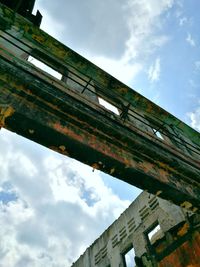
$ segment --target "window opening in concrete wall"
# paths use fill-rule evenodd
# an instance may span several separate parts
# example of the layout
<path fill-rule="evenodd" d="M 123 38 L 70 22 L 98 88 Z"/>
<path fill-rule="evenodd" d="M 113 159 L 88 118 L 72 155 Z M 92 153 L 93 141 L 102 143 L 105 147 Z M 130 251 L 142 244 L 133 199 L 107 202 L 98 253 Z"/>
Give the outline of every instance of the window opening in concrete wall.
<path fill-rule="evenodd" d="M 107 109 L 111 111 L 117 115 L 119 115 L 119 111 L 118 108 L 111 104 L 105 100 L 99 97 L 98 100 L 99 100 L 99 104 L 101 105 Z"/>
<path fill-rule="evenodd" d="M 149 200 L 149 206 L 151 210 L 152 210 L 156 209 L 159 205 L 159 204 L 158 200 L 156 196 L 155 196 L 150 199 Z"/>
<path fill-rule="evenodd" d="M 152 128 L 153 132 L 156 136 L 157 137 L 162 140 L 164 140 L 164 138 L 162 134 L 157 130 L 153 128 L 153 130 Z"/>
<path fill-rule="evenodd" d="M 160 234 L 161 236 L 162 232 L 161 228 L 159 224 L 156 224 L 153 229 L 151 229 L 148 233 L 148 238 L 150 242 L 151 245 L 155 243 L 156 241 L 156 240 L 160 239 Z"/>
<path fill-rule="evenodd" d="M 148 216 L 150 212 L 150 211 L 149 207 L 145 205 L 145 206 L 140 209 L 139 212 L 140 217 L 142 221 L 146 219 Z"/>
<path fill-rule="evenodd" d="M 60 80 L 61 80 L 62 76 L 61 74 L 50 67 L 44 63 L 37 59 L 31 56 L 29 56 L 28 59 L 28 61 L 37 67 L 51 75 L 56 78 Z"/>
<path fill-rule="evenodd" d="M 133 247 L 130 247 L 130 249 L 124 253 L 124 266 L 127 267 L 135 267 L 135 252 Z"/>

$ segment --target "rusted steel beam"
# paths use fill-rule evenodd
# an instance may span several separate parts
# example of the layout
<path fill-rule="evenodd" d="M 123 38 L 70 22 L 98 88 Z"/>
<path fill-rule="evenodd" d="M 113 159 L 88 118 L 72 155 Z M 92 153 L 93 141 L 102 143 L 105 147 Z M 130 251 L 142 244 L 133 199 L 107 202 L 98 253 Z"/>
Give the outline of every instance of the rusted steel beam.
<path fill-rule="evenodd" d="M 21 41 L 25 43 L 31 51 L 32 55 L 53 68 L 56 68 L 60 73 L 65 74 L 66 68 L 76 70 L 93 80 L 97 86 L 99 86 L 110 92 L 115 94 L 115 100 L 125 104 L 130 103 L 137 109 L 144 112 L 155 120 L 164 120 L 169 125 L 179 126 L 180 129 L 194 142 L 199 145 L 200 141 L 200 137 L 187 125 L 155 104 L 124 84 L 119 81 L 92 63 L 68 47 L 58 41 L 31 23 L 20 16 L 13 17 L 13 11 L 0 5 L 0 29 L 9 31 L 10 29 L 14 28 L 19 30 L 18 37 Z"/>
<path fill-rule="evenodd" d="M 0 96 L 1 126 L 6 128 L 65 155 L 69 156 L 121 179 L 127 182 L 172 201 L 176 204 L 189 208 L 194 211 L 198 211 L 200 207 L 200 165 L 199 134 L 188 126 L 176 118 L 117 80 L 82 57 L 33 25 L 18 14 L 13 22 L 11 9 L 0 6 L 0 89 Z M 24 55 L 30 54 L 62 74 L 64 78 L 59 80 L 24 60 Z M 119 109 L 119 115 L 107 110 L 100 105 L 98 99 L 99 97 L 103 98 Z M 160 139 L 156 133 L 161 133 L 164 138 Z M 9 108 L 10 112 L 6 112 L 5 105 Z"/>
<path fill-rule="evenodd" d="M 11 55 L 3 55 L 1 52 L 0 69 L 1 73 L 0 78 L 1 93 L 0 102 L 11 106 L 14 111 L 4 119 L 4 127 L 61 153 L 77 159 L 83 162 L 137 186 L 171 200 L 177 204 L 182 205 L 191 206 L 193 210 L 199 208 L 200 193 L 199 184 L 199 171 L 196 165 L 192 166 L 188 161 L 171 154 L 167 149 L 160 149 L 159 145 L 135 132 L 124 127 L 123 123 L 116 122 L 111 116 L 105 116 L 105 112 L 102 112 L 101 108 L 93 106 L 87 99 L 80 99 L 77 95 L 72 92 L 70 94 L 70 88 L 63 87 L 57 88 L 58 81 L 42 73 L 34 67 L 25 63 Z"/>

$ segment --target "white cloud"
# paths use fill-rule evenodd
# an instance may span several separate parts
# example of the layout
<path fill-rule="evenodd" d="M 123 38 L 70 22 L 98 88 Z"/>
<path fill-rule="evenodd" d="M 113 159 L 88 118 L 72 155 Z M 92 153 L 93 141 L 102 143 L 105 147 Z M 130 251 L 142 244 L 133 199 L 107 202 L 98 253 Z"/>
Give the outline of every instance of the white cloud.
<path fill-rule="evenodd" d="M 188 22 L 188 19 L 185 17 L 181 17 L 179 20 L 179 25 L 182 26 Z"/>
<path fill-rule="evenodd" d="M 91 61 L 102 68 L 110 74 L 121 81 L 128 85 L 130 85 L 135 76 L 142 70 L 142 64 L 137 62 L 133 63 L 134 62 L 129 63 L 128 61 L 123 58 L 120 60 L 112 59 L 101 56 L 87 56 Z"/>
<path fill-rule="evenodd" d="M 16 193 L 18 198 L 4 205 L 0 200 L 0 235 L 1 239 L 0 248 L 0 266 L 15 267 L 22 266 L 39 267 L 45 266 L 54 267 L 69 266 L 104 229 L 131 203 L 128 201 L 122 201 L 110 188 L 106 187 L 100 175 L 99 171 L 92 172 L 92 168 L 60 155 L 5 130 L 1 130 L 0 147 L 0 164 L 4 167 L 0 169 L 0 182 L 1 192 L 5 188 L 4 184 L 8 182 Z"/>
<path fill-rule="evenodd" d="M 160 34 L 158 36 L 157 30 L 161 29 L 162 27 L 161 15 L 162 15 L 173 6 L 174 0 L 169 0 L 161 1 L 157 0 L 143 1 L 129 0 L 127 6 L 127 10 L 128 8 L 131 15 L 127 18 L 130 32 L 130 37 L 127 41 L 127 47 L 126 56 L 129 58 L 144 57 L 150 53 L 152 53 L 155 49 L 161 45 L 165 44 L 168 40 L 168 36 Z"/>
<path fill-rule="evenodd" d="M 42 3 L 39 3 L 43 1 L 36 1 L 36 3 L 34 7 L 33 13 L 37 13 L 36 12 L 38 8 L 42 14 L 43 18 L 42 17 L 42 22 L 40 28 L 45 31 L 47 32 L 55 38 L 59 39 L 58 40 L 62 39 L 62 37 L 65 27 L 65 25 L 49 14 L 47 9 L 40 4 Z"/>
<path fill-rule="evenodd" d="M 200 132 L 200 106 L 195 109 L 197 110 L 195 110 L 192 112 L 191 112 L 188 114 L 191 121 L 191 126 L 195 129 Z"/>
<path fill-rule="evenodd" d="M 196 46 L 196 42 L 195 41 L 192 37 L 190 33 L 188 33 L 186 40 L 186 42 L 188 42 L 190 46 L 195 47 Z"/>
<path fill-rule="evenodd" d="M 198 71 L 200 71 L 200 61 L 196 61 L 195 64 L 195 69 Z"/>
<path fill-rule="evenodd" d="M 79 0 L 67 6 L 62 0 L 63 10 L 55 3 L 44 0 L 40 0 L 37 7 L 44 15 L 42 26 L 43 29 L 52 34 L 52 29 L 55 28 L 55 36 L 68 45 L 73 47 L 75 50 L 107 71 L 115 77 L 127 84 L 133 83 L 135 77 L 144 69 L 149 55 L 155 52 L 159 48 L 167 43 L 171 38 L 162 33 L 162 16 L 166 14 L 174 4 L 174 0 L 165 0 L 161 1 L 157 0 L 142 1 L 134 0 L 127 0 L 122 3 L 121 1 L 111 0 L 105 3 L 98 1 L 94 1 L 90 0 L 86 3 Z M 68 16 L 66 16 L 64 5 L 68 11 Z M 109 14 L 112 7 L 112 16 Z M 87 17 L 83 14 L 87 11 Z"/>
<path fill-rule="evenodd" d="M 148 73 L 148 79 L 151 81 L 149 82 L 154 82 L 159 80 L 160 76 L 160 58 L 157 58 L 154 63 L 150 66 Z"/>

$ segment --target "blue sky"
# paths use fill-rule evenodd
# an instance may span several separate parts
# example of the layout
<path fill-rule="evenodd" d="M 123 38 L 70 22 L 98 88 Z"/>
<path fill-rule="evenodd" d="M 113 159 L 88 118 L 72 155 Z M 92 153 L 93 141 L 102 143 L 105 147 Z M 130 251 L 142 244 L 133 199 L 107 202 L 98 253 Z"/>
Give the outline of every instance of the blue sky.
<path fill-rule="evenodd" d="M 200 2 L 196 0 L 123 0 L 83 0 L 66 1 L 38 0 L 35 7 L 40 10 L 43 15 L 42 28 L 61 41 L 139 92 L 196 129 L 200 131 L 200 39 L 199 31 L 200 19 L 199 14 Z M 0 132 L 0 237 L 4 242 L 0 243 L 0 266 L 14 267 L 23 266 L 37 267 L 44 266 L 54 267 L 69 266 L 85 249 L 130 203 L 140 193 L 138 189 L 110 177 L 97 171 L 92 172 L 91 168 L 49 150 L 3 129 Z"/>

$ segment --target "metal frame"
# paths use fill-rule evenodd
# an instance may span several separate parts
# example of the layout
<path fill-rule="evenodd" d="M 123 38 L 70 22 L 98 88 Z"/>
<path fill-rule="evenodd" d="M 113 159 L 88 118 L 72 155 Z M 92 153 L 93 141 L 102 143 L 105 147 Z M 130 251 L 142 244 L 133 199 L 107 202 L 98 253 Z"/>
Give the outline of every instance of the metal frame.
<path fill-rule="evenodd" d="M 6 105 L 11 108 L 12 112 L 3 117 L 1 125 L 6 128 L 54 150 L 60 153 L 67 155 L 125 181 L 194 211 L 199 211 L 200 203 L 200 137 L 197 132 L 164 110 L 105 72 L 31 23 L 23 17 L 17 14 L 13 17 L 13 11 L 0 4 L 0 44 L 7 42 L 11 44 L 13 48 L 10 52 L 5 46 L 1 45 L 0 50 L 0 112 L 4 113 L 2 107 Z M 66 80 L 59 80 L 25 60 L 15 54 L 15 48 L 39 60 L 65 76 L 67 71 L 69 75 Z M 98 101 L 98 96 L 116 106 L 120 112 L 119 116 L 101 106 Z M 165 137 L 162 141 L 152 131 L 153 127 Z M 70 80 L 82 88 L 80 92 L 73 86 Z M 95 100 L 90 97 L 87 92 L 95 95 Z"/>

